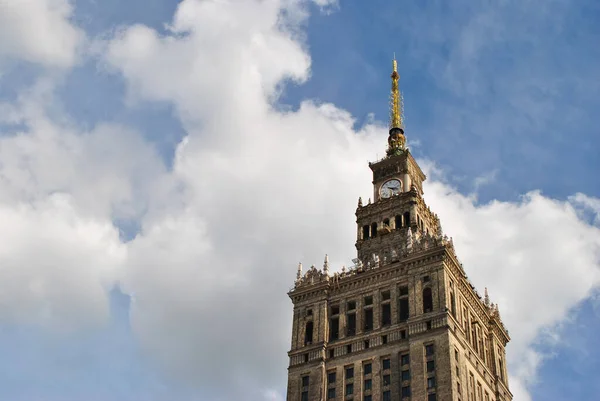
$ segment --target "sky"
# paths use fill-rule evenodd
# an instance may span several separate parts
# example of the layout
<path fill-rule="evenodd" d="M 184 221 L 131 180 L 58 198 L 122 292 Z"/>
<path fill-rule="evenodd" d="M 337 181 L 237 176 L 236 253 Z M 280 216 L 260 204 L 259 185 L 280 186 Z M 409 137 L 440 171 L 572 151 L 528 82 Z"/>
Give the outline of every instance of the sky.
<path fill-rule="evenodd" d="M 71 0 L 0 0 L 0 351 L 0 399 L 19 401 L 148 401 L 284 400 L 293 306 L 286 294 L 293 284 L 297 263 L 319 266 L 327 252 L 335 272 L 354 258 L 356 200 L 372 193 L 368 162 L 382 156 L 386 146 L 390 66 L 394 53 L 398 62 L 409 146 L 426 173 L 425 200 L 440 217 L 474 286 L 488 288 L 512 337 L 507 350 L 511 388 L 515 401 L 598 399 L 600 307 L 600 186 L 600 132 L 594 118 L 600 105 L 600 4 L 591 0 L 420 1 L 268 0 Z"/>

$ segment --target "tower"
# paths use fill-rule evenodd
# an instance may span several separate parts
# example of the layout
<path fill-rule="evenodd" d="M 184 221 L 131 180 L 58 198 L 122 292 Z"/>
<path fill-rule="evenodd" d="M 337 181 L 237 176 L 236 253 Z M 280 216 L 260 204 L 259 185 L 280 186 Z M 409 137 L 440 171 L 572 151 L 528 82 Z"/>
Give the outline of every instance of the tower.
<path fill-rule="evenodd" d="M 394 59 L 390 108 L 390 125 L 386 156 L 369 165 L 373 173 L 373 201 L 363 205 L 361 198 L 356 211 L 358 256 L 350 269 L 331 274 L 327 256 L 321 270 L 313 266 L 304 273 L 300 264 L 294 287 L 288 294 L 294 304 L 291 348 L 289 357 L 287 401 L 304 401 L 351 400 L 356 401 L 509 401 L 513 398 L 508 388 L 505 348 L 510 338 L 500 318 L 498 306 L 491 303 L 486 289 L 482 299 L 469 281 L 455 253 L 452 240 L 443 234 L 439 218 L 424 202 L 422 184 L 426 178 L 407 147 L 403 124 L 402 100 L 398 86 L 399 77 Z"/>

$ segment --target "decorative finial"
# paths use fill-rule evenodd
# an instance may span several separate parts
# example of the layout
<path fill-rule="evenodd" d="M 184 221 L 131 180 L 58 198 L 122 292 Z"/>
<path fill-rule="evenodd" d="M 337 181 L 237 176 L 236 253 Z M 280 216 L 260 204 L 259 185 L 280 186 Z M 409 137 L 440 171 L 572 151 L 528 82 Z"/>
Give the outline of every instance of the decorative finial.
<path fill-rule="evenodd" d="M 326 274 L 328 274 L 329 268 L 329 262 L 328 255 L 326 254 L 324 259 L 323 272 Z"/>
<path fill-rule="evenodd" d="M 407 239 L 406 246 L 407 250 L 411 250 L 413 245 L 413 237 L 411 228 L 409 227 L 407 231 Z"/>
<path fill-rule="evenodd" d="M 397 68 L 397 62 L 394 56 L 393 65 L 393 71 L 391 75 L 392 81 L 392 86 L 390 100 L 390 129 L 395 128 L 402 128 L 402 101 L 399 89 L 399 76 Z"/>
<path fill-rule="evenodd" d="M 485 287 L 484 296 L 484 303 L 488 308 L 490 305 L 490 300 L 487 287 Z"/>
<path fill-rule="evenodd" d="M 368 198 L 368 204 L 371 204 L 371 198 Z"/>
<path fill-rule="evenodd" d="M 297 280 L 300 280 L 302 275 L 302 263 L 300 263 L 298 264 L 297 277 L 296 275 Z"/>
<path fill-rule="evenodd" d="M 358 202 L 358 206 L 361 207 L 363 206 L 362 199 L 362 197 L 359 197 Z"/>
<path fill-rule="evenodd" d="M 399 90 L 399 76 L 397 67 L 397 63 L 394 53 L 393 66 L 393 71 L 391 75 L 392 83 L 390 98 L 390 117 L 388 145 L 387 156 L 392 156 L 401 153 L 401 151 L 405 149 L 405 144 L 406 140 L 403 129 L 403 101 L 402 96 Z"/>

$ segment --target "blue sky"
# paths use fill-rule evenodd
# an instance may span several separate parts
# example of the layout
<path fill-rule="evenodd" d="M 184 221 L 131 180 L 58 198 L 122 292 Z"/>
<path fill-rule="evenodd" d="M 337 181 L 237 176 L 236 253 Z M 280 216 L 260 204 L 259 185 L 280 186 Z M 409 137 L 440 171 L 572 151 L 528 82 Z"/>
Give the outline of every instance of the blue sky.
<path fill-rule="evenodd" d="M 279 355 L 268 359 L 277 375 L 261 384 L 253 399 L 279 400 L 285 389 L 286 330 L 292 307 L 284 298 L 294 272 L 268 277 L 273 290 L 259 294 L 251 279 L 230 275 L 241 286 L 239 292 L 226 286 L 213 294 L 209 288 L 185 288 L 185 272 L 196 272 L 197 259 L 173 256 L 190 251 L 191 247 L 150 241 L 155 221 L 180 221 L 178 213 L 190 204 L 211 205 L 212 199 L 186 197 L 213 190 L 209 180 L 186 186 L 184 180 L 196 175 L 216 176 L 228 170 L 203 149 L 237 151 L 226 135 L 193 134 L 219 125 L 203 114 L 220 115 L 219 100 L 208 83 L 199 83 L 198 102 L 210 106 L 190 106 L 189 97 L 175 82 L 177 73 L 156 79 L 158 90 L 149 90 L 152 79 L 136 68 L 127 55 L 111 52 L 132 26 L 141 25 L 167 36 L 179 2 L 171 0 L 74 0 L 65 20 L 86 37 L 77 51 L 77 61 L 65 68 L 3 52 L 0 39 L 0 102 L 30 116 L 13 122 L 0 111 L 0 137 L 11 140 L 37 127 L 24 104 L 36 104 L 40 82 L 51 82 L 49 94 L 40 89 L 40 119 L 83 140 L 99 137 L 89 148 L 116 168 L 102 167 L 110 179 L 123 173 L 133 184 L 117 191 L 131 192 L 131 200 L 103 191 L 109 179 L 99 172 L 56 184 L 38 172 L 32 180 L 39 187 L 0 199 L 8 207 L 36 203 L 38 194 L 68 193 L 86 222 L 104 221 L 121 235 L 106 259 L 120 260 L 120 248 L 132 254 L 145 249 L 165 249 L 169 263 L 157 267 L 156 284 L 145 273 L 117 274 L 118 280 L 100 281 L 107 294 L 109 319 L 72 332 L 46 323 L 50 319 L 17 319 L 18 301 L 5 301 L 8 312 L 0 313 L 0 398 L 8 400 L 218 400 L 218 389 L 188 380 L 210 365 L 220 365 L 212 351 L 163 346 L 157 338 L 144 334 L 166 315 L 181 316 L 172 326 L 159 329 L 163 343 L 192 341 L 185 332 L 192 317 L 203 318 L 189 333 L 220 344 L 219 314 L 190 312 L 200 292 L 202 302 L 220 302 L 220 296 L 231 295 L 239 303 L 250 297 L 259 305 L 275 305 L 272 312 L 285 322 L 278 339 L 258 344 L 256 350 L 275 349 Z M 509 1 L 419 1 L 342 1 L 322 7 L 310 2 L 301 6 L 309 15 L 294 27 L 290 36 L 310 58 L 310 69 L 305 71 L 299 58 L 277 71 L 280 94 L 267 97 L 275 112 L 303 114 L 306 100 L 347 111 L 354 120 L 346 129 L 365 134 L 387 122 L 391 54 L 397 57 L 405 105 L 406 129 L 413 153 L 420 159 L 436 163 L 435 179 L 466 199 L 473 199 L 474 209 L 499 202 L 516 209 L 527 192 L 539 191 L 567 215 L 578 213 L 582 237 L 597 235 L 599 206 L 577 209 L 572 197 L 579 192 L 592 201 L 600 197 L 600 181 L 594 175 L 600 168 L 600 132 L 594 119 L 600 106 L 600 3 L 591 0 Z M 596 333 L 600 327 L 595 285 L 563 306 L 572 312 L 558 315 L 528 346 L 545 357 L 527 387 L 533 401 L 599 399 L 600 387 L 596 379 L 600 354 Z M 243 264 L 244 256 L 232 256 L 229 249 L 256 240 L 263 253 L 246 257 L 251 264 L 286 261 L 293 266 L 299 256 L 316 259 L 324 246 L 352 251 L 352 242 L 340 246 L 331 236 L 302 242 L 303 251 L 295 245 L 313 220 L 339 219 L 328 214 L 340 200 L 312 204 L 319 192 L 308 197 L 307 212 L 297 211 L 302 231 L 282 238 L 281 255 L 269 257 L 267 246 L 258 239 L 262 227 L 228 239 L 225 227 L 210 229 L 206 238 L 207 248 L 218 250 L 199 259 Z M 265 227 L 286 203 L 255 196 L 239 205 L 240 215 L 232 214 L 230 223 L 253 213 L 248 204 L 265 202 Z M 119 280 L 129 282 L 123 292 L 140 293 L 140 311 L 133 330 L 129 324 L 130 299 L 119 291 L 107 291 Z M 204 238 L 203 215 L 194 214 L 176 231 L 190 238 Z M 187 134 L 200 157 L 190 158 L 176 170 L 176 148 Z M 241 366 L 236 368 L 233 387 L 258 380 Z M 249 92 L 242 82 L 224 97 L 232 102 Z M 164 186 L 161 176 L 190 167 L 190 172 Z M 326 144 L 309 153 L 308 165 L 327 155 Z M 268 193 L 269 180 L 252 176 L 257 193 Z M 148 67 L 150 76 L 168 54 L 166 46 Z M 93 171 L 98 167 L 82 157 L 74 170 Z M 111 163 L 116 148 L 122 148 L 127 160 Z M 263 123 L 248 116 L 237 127 Z M 187 267 L 169 277 L 170 263 Z M 288 135 L 314 125 L 299 123 Z M 353 214 L 339 215 L 352 228 Z M 257 62 L 257 69 L 266 76 L 272 71 Z M 119 134 L 103 137 L 102 126 Z M 109 195 L 107 205 L 90 204 Z M 7 172 L 13 160 L 0 160 Z M 277 321 L 268 320 L 264 327 L 277 327 Z M 73 144 L 83 155 L 87 146 Z M 332 162 L 322 167 L 339 171 Z M 167 289 L 183 287 L 179 295 Z M 29 307 L 29 297 L 17 298 Z M 337 258 L 350 261 L 353 253 Z M 285 138 L 287 125 L 277 134 Z M 281 296 L 274 303 L 268 294 Z M 165 296 L 148 300 L 148 294 Z M 174 287 L 160 287 L 163 280 Z M 351 228 L 344 240 L 354 236 Z"/>

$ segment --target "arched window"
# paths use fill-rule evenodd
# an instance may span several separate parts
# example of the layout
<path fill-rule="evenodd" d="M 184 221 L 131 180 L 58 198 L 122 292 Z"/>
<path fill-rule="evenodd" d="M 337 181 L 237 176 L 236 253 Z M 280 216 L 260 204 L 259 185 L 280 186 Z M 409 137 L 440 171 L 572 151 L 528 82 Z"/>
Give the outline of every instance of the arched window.
<path fill-rule="evenodd" d="M 377 236 L 377 223 L 372 223 L 371 228 L 371 237 L 373 238 Z"/>
<path fill-rule="evenodd" d="M 396 229 L 400 229 L 402 226 L 402 216 L 400 215 L 396 215 L 395 218 L 395 227 Z"/>
<path fill-rule="evenodd" d="M 433 305 L 432 292 L 430 287 L 426 287 L 423 291 L 422 296 L 423 294 L 423 312 L 426 313 L 431 312 L 433 309 Z"/>
<path fill-rule="evenodd" d="M 306 323 L 305 340 L 304 344 L 307 345 L 308 345 L 312 344 L 313 340 L 313 323 L 314 322 L 310 321 Z"/>
<path fill-rule="evenodd" d="M 384 219 L 383 224 L 384 226 L 389 227 L 390 223 L 389 219 L 385 218 L 387 219 Z"/>
<path fill-rule="evenodd" d="M 362 231 L 363 235 L 363 239 L 366 240 L 370 238 L 370 229 L 369 225 L 365 225 L 364 227 L 363 225 Z"/>
<path fill-rule="evenodd" d="M 403 216 L 404 216 L 403 226 L 407 227 L 410 226 L 410 212 L 405 212 Z"/>

